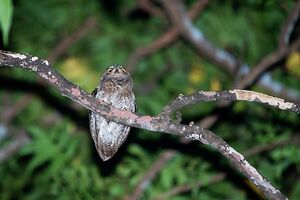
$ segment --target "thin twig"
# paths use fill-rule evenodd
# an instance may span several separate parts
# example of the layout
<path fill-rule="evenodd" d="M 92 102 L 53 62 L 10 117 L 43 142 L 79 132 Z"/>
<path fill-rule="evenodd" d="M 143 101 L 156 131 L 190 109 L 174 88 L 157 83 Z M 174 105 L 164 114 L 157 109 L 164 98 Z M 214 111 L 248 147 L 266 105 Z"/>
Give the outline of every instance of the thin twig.
<path fill-rule="evenodd" d="M 26 107 L 31 100 L 32 98 L 32 96 L 27 94 L 27 95 L 22 96 L 14 105 L 15 106 L 6 106 L 3 111 L 2 114 L 1 118 L 2 123 L 7 124 L 9 124 L 12 119 Z"/>
<path fill-rule="evenodd" d="M 151 181 L 153 176 L 159 171 L 161 170 L 161 166 L 165 166 L 166 162 L 170 160 L 170 158 L 172 158 L 175 153 L 175 151 L 169 150 L 170 151 L 165 151 L 160 155 L 159 159 L 157 159 L 151 167 L 143 177 L 137 184 L 133 192 L 129 195 L 124 198 L 124 200 L 138 200 L 146 187 L 149 185 Z"/>
<path fill-rule="evenodd" d="M 137 2 L 137 6 L 147 12 L 154 16 L 161 18 L 164 18 L 165 16 L 165 15 L 160 8 L 159 8 L 152 4 L 151 0 L 138 0 Z"/>
<path fill-rule="evenodd" d="M 193 184 L 186 184 L 177 186 L 168 191 L 161 194 L 154 198 L 152 199 L 155 200 L 160 200 L 169 199 L 174 196 L 178 195 L 182 193 L 191 191 L 192 189 L 199 188 L 217 183 L 223 180 L 226 176 L 226 174 L 224 173 L 219 173 L 211 177 L 209 181 L 205 183 L 203 181 L 199 181 Z"/>
<path fill-rule="evenodd" d="M 281 31 L 279 42 L 278 44 L 279 48 L 282 48 L 286 46 L 289 46 L 290 40 L 292 34 L 294 29 L 295 29 L 296 24 L 300 17 L 300 1 L 298 1 L 294 7 L 293 11 L 289 14 L 288 18 Z"/>
<path fill-rule="evenodd" d="M 0 150 L 0 164 L 2 163 L 8 159 L 13 155 L 22 147 L 29 142 L 29 139 L 25 131 L 23 130 L 19 130 L 19 131 L 15 137 L 14 136 L 13 141 L 8 144 L 1 149 Z"/>
<path fill-rule="evenodd" d="M 87 18 L 85 22 L 79 26 L 77 30 L 75 31 L 70 35 L 68 35 L 64 38 L 62 40 L 50 53 L 48 57 L 48 60 L 51 64 L 55 62 L 59 56 L 60 57 L 63 53 L 65 53 L 68 48 L 84 36 L 91 30 L 96 26 L 96 24 L 97 20 L 95 16 L 90 16 L 92 17 Z"/>
<path fill-rule="evenodd" d="M 299 145 L 300 143 L 300 138 L 299 136 L 295 136 L 290 139 L 278 141 L 271 142 L 273 143 L 259 145 L 252 148 L 246 151 L 245 151 L 244 155 L 245 157 L 249 157 L 265 152 L 271 151 L 277 148 L 278 148 L 289 145 Z"/>
<path fill-rule="evenodd" d="M 239 84 L 237 84 L 235 88 L 239 89 L 242 88 L 246 88 L 257 80 L 261 74 L 271 67 L 278 63 L 284 59 L 292 52 L 296 50 L 300 47 L 300 38 L 298 38 L 291 46 L 287 47 L 283 47 L 274 52 L 267 56 L 257 65 L 250 70 L 250 71 Z"/>

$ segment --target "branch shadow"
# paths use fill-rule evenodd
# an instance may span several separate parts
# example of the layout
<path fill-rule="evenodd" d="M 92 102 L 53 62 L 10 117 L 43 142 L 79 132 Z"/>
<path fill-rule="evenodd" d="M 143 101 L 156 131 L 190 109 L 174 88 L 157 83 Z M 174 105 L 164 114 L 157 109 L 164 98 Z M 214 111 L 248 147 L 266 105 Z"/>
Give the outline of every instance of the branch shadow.
<path fill-rule="evenodd" d="M 29 93 L 37 97 L 42 101 L 48 106 L 52 108 L 61 114 L 61 115 L 66 116 L 73 121 L 81 128 L 88 130 L 86 113 L 84 113 L 84 110 L 80 110 L 75 109 L 70 106 L 68 101 L 64 101 L 56 96 L 56 95 L 51 93 L 49 89 L 49 85 L 39 84 L 38 83 L 20 79 L 13 77 L 0 74 L 0 90 L 4 91 L 17 92 L 24 92 Z"/>

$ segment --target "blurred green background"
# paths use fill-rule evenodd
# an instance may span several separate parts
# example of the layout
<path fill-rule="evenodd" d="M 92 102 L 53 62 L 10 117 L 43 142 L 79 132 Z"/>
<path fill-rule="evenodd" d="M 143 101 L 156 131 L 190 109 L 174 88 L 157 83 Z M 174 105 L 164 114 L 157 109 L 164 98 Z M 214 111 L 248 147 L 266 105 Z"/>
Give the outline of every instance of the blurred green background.
<path fill-rule="evenodd" d="M 264 199 L 262 193 L 250 182 L 229 165 L 227 160 L 210 148 L 195 142 L 185 144 L 177 137 L 155 133 L 143 130 L 133 129 L 128 138 L 119 151 L 110 161 L 102 162 L 96 151 L 88 129 L 88 111 L 63 96 L 53 88 L 49 86 L 34 73 L 19 69 L 0 68 L 0 199 L 123 199 L 130 195 L 147 170 L 165 150 L 172 149 L 178 153 L 172 158 L 146 187 L 140 199 L 153 199 L 157 198 L 181 200 L 186 199 Z M 137 1 L 129 0 L 100 1 L 94 0 L 47 0 L 43 1 L 37 0 L 16 1 L 0 0 L 0 16 L 2 35 L 1 49 L 31 54 L 43 58 L 49 58 L 54 67 L 69 80 L 90 92 L 96 87 L 103 71 L 112 64 L 127 64 L 134 51 L 139 47 L 148 45 L 167 30 L 170 25 L 167 18 L 154 15 L 141 8 Z M 295 114 L 257 104 L 240 102 L 218 110 L 215 103 L 208 103 L 191 106 L 183 110 L 183 123 L 197 122 L 212 114 L 221 116 L 210 130 L 224 139 L 238 151 L 243 152 L 261 145 L 275 144 L 284 141 L 290 145 L 283 145 L 251 155 L 248 159 L 253 166 L 275 186 L 290 198 L 296 200 L 300 198 L 300 144 L 292 144 L 299 131 L 299 117 Z M 207 39 L 217 47 L 224 49 L 251 66 L 257 64 L 264 56 L 276 50 L 281 29 L 297 1 L 255 0 L 216 0 L 209 3 L 194 21 L 195 26 L 201 30 Z M 201 90 L 215 90 L 230 89 L 234 81 L 234 77 L 197 53 L 190 44 L 179 38 L 175 42 L 138 61 L 130 69 L 133 78 L 139 114 L 157 115 L 166 104 L 180 94 L 188 94 Z M 295 51 L 270 71 L 271 77 L 284 88 L 293 89 L 297 93 L 293 94 L 293 100 L 300 102 L 300 52 Z M 25 136 L 27 143 L 20 145 L 4 159 L 8 147 Z M 161 196 L 178 186 L 191 186 L 188 190 L 172 196 Z M 272 90 L 253 85 L 250 89 L 270 94 Z M 183 3 L 189 10 L 196 1 L 187 0 Z M 219 181 L 212 181 L 219 173 L 226 174 L 225 178 Z M 164 12 L 159 3 L 152 4 Z"/>

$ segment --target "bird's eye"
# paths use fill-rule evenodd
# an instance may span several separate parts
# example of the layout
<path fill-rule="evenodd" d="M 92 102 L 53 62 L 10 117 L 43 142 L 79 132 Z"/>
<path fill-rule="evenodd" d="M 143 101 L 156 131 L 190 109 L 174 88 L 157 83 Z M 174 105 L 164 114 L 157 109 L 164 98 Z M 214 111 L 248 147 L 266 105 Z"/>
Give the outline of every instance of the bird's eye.
<path fill-rule="evenodd" d="M 107 73 L 111 73 L 113 69 L 114 68 L 108 68 L 107 71 Z"/>

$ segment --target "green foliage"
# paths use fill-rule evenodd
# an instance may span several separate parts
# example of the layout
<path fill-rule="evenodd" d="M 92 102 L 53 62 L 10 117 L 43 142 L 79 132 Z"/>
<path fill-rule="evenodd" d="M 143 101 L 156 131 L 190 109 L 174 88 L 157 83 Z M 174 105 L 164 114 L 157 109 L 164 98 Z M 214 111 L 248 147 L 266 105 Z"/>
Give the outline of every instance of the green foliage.
<path fill-rule="evenodd" d="M 12 104 L 28 92 L 33 94 L 32 101 L 9 123 L 13 127 L 26 129 L 31 141 L 6 162 L 0 164 L 0 199 L 122 199 L 133 191 L 136 185 L 164 150 L 173 149 L 177 151 L 177 155 L 167 163 L 164 167 L 146 187 L 141 199 L 152 199 L 178 186 L 185 185 L 192 185 L 192 189 L 168 199 L 203 199 L 207 200 L 220 199 L 258 199 L 262 196 L 255 186 L 230 167 L 229 162 L 212 149 L 196 143 L 182 144 L 177 137 L 167 136 L 143 130 L 133 129 L 128 139 L 113 159 L 107 162 L 100 161 L 89 133 L 87 112 L 79 109 L 51 87 L 34 87 L 41 83 L 35 74 L 21 70 L 1 70 L 0 75 L 22 82 L 18 90 L 8 87 L 11 91 L 7 92 L 5 83 L 0 90 L 0 113 L 5 107 L 4 100 L 8 95 L 13 100 Z M 73 44 L 54 64 L 55 68 L 68 79 L 91 92 L 98 83 L 100 75 L 110 64 L 125 64 L 130 56 L 136 48 L 148 45 L 166 30 L 168 25 L 166 20 L 144 13 L 137 9 L 136 1 L 84 1 L 50 0 L 46 1 L 29 0 L 25 1 L 15 1 L 13 26 L 10 32 L 10 48 L 17 52 L 24 52 L 46 58 L 61 41 L 73 33 L 89 16 L 97 17 L 97 24 L 88 34 Z M 284 2 L 256 0 L 248 0 L 242 1 L 229 0 L 225 1 L 211 1 L 194 23 L 213 44 L 230 52 L 250 65 L 256 64 L 267 54 L 277 48 L 277 42 L 282 25 L 294 3 L 293 1 Z M 187 94 L 201 90 L 214 90 L 229 89 L 235 79 L 202 57 L 184 40 L 179 39 L 171 45 L 139 61 L 132 71 L 139 114 L 157 115 L 166 103 L 180 94 Z M 291 139 L 299 129 L 298 115 L 269 108 L 260 104 L 240 102 L 225 109 L 216 109 L 215 103 L 203 103 L 183 109 L 183 123 L 198 122 L 209 114 L 221 114 L 219 120 L 211 129 L 241 153 L 259 145 L 264 145 Z M 299 173 L 300 169 L 299 145 L 289 145 L 257 154 L 248 158 L 255 168 L 292 199 L 299 199 L 300 191 Z M 300 88 L 300 81 L 291 73 L 286 73 L 279 66 L 272 74 L 275 79 L 290 87 Z M 11 12 L 0 5 L 1 30 L 5 41 L 8 34 L 10 19 L 6 18 L 6 34 L 3 25 L 3 10 Z M 226 178 L 216 183 L 211 183 L 216 174 L 226 173 Z M 197 1 L 185 1 L 190 7 Z M 200 181 L 202 186 L 196 187 Z"/>
<path fill-rule="evenodd" d="M 2 38 L 5 45 L 9 44 L 8 43 L 10 27 L 11 27 L 13 13 L 13 9 L 12 0 L 1 0 L 0 3 L 0 29 L 2 32 Z"/>

